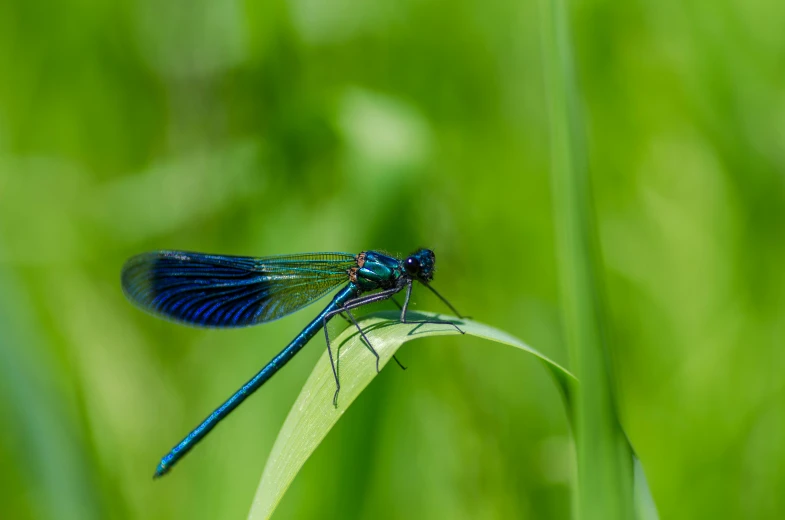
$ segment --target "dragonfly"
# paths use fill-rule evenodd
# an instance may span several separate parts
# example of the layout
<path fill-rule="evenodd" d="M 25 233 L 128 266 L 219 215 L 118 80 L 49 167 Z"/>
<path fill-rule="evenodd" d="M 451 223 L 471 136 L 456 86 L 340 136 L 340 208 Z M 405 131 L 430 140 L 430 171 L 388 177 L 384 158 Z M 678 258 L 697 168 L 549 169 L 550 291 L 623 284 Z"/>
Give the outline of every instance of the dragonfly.
<path fill-rule="evenodd" d="M 435 256 L 432 250 L 420 248 L 404 259 L 399 259 L 381 251 L 367 250 L 356 255 L 348 253 L 321 252 L 261 257 L 218 255 L 184 251 L 161 250 L 140 254 L 129 259 L 122 268 L 121 281 L 125 296 L 136 306 L 154 315 L 186 325 L 215 328 L 236 328 L 270 322 L 299 310 L 343 285 L 326 307 L 276 356 L 166 454 L 156 467 L 154 478 L 163 476 L 232 411 L 263 385 L 303 348 L 319 331 L 323 330 L 336 387 L 332 405 L 337 406 L 340 384 L 327 327 L 328 321 L 338 314 L 346 317 L 357 329 L 363 341 L 376 358 L 376 369 L 379 370 L 379 357 L 351 311 L 367 305 L 386 300 L 405 290 L 404 304 L 400 306 L 401 323 L 434 323 L 450 325 L 465 333 L 455 322 L 438 320 L 412 321 L 406 319 L 414 281 L 429 289 L 461 319 L 460 313 L 431 286 L 435 268 Z"/>

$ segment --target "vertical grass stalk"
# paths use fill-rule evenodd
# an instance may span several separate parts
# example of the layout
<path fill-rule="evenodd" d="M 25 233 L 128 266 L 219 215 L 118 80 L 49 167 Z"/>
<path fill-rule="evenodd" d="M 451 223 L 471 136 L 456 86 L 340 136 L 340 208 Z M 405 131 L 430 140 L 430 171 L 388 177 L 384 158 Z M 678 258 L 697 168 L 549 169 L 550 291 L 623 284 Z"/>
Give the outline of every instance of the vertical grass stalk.
<path fill-rule="evenodd" d="M 562 319 L 572 367 L 580 383 L 573 407 L 577 458 L 577 484 L 574 495 L 573 516 L 582 520 L 627 520 L 634 517 L 632 451 L 619 424 L 614 403 L 610 358 L 603 329 L 603 315 L 597 244 L 577 90 L 570 47 L 566 0 L 540 0 L 544 71 L 550 126 L 551 152 L 551 172 L 563 314 Z"/>

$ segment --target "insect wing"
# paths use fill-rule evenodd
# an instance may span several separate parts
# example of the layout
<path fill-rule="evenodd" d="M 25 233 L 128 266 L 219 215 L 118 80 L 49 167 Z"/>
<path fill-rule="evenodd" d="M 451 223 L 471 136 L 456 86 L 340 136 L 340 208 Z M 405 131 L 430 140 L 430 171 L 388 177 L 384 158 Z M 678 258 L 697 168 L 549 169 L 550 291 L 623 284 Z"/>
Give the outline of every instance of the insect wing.
<path fill-rule="evenodd" d="M 129 300 L 142 309 L 162 317 L 185 324 L 208 327 L 241 327 L 275 320 L 302 308 L 348 280 L 347 270 L 357 264 L 354 255 L 343 253 L 311 253 L 260 258 L 204 254 L 180 251 L 156 251 L 135 256 L 128 260 L 122 269 L 122 287 Z"/>

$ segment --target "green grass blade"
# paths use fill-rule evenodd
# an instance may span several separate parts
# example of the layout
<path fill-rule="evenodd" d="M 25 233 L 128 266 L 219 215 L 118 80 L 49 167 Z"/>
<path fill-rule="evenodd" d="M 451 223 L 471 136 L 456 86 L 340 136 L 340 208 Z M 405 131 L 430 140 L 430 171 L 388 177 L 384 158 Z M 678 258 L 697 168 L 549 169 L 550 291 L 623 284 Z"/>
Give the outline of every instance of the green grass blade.
<path fill-rule="evenodd" d="M 372 355 L 354 327 L 349 327 L 334 340 L 334 345 L 339 347 L 338 366 L 341 385 L 337 409 L 332 405 L 335 383 L 326 350 L 311 373 L 280 431 L 267 462 L 250 511 L 249 519 L 257 520 L 269 518 L 296 475 L 309 457 L 352 403 L 377 374 Z M 380 367 L 386 365 L 401 345 L 414 339 L 445 335 L 461 336 L 452 325 L 436 324 L 403 324 L 398 322 L 399 314 L 394 312 L 383 312 L 370 315 L 361 321 L 361 326 L 380 357 Z M 474 321 L 429 313 L 409 312 L 408 317 L 413 320 L 447 319 L 456 322 L 467 334 L 516 347 L 537 357 L 553 376 L 567 403 L 570 403 L 576 381 L 573 375 L 564 368 L 516 338 L 504 332 Z"/>
<path fill-rule="evenodd" d="M 591 193 L 579 106 L 579 96 L 572 58 L 567 0 L 541 0 L 543 60 L 549 111 L 551 142 L 551 172 L 565 335 L 572 364 L 581 383 L 580 391 L 576 394 L 573 407 L 578 471 L 578 481 L 575 493 L 574 516 L 581 520 L 627 520 L 634 517 L 633 494 L 633 452 L 620 426 L 615 407 L 611 360 L 604 332 L 601 283 Z"/>
<path fill-rule="evenodd" d="M 0 264 L 0 395 L 0 417 L 3 427 L 0 440 L 14 447 L 12 454 L 16 465 L 1 469 L 11 471 L 2 475 L 2 479 L 20 479 L 30 492 L 30 498 L 19 497 L 20 501 L 27 500 L 33 517 L 83 520 L 105 518 L 98 495 L 100 483 L 94 476 L 95 467 L 75 412 L 72 407 L 72 381 L 61 373 L 63 367 L 48 354 L 45 336 L 41 334 L 29 296 L 20 289 L 19 276 L 12 268 Z M 3 518 L 15 518 L 11 513 Z M 8 505 L 3 502 L 2 510 Z"/>

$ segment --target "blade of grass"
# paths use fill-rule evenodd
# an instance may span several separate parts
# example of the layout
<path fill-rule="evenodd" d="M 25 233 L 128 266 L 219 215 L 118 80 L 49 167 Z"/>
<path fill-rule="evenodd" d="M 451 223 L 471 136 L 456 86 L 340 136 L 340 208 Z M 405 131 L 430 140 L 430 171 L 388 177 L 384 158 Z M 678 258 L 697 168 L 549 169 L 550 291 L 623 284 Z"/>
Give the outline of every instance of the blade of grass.
<path fill-rule="evenodd" d="M 18 282 L 18 276 L 11 267 L 0 265 L 0 392 L 0 417 L 3 427 L 2 439 L 14 447 L 15 464 L 11 465 L 9 478 L 20 477 L 31 494 L 27 499 L 32 517 L 87 520 L 107 517 L 98 498 L 100 486 L 96 481 L 88 447 L 70 410 L 68 385 L 61 373 L 63 367 L 53 360 L 40 329 L 40 321 L 35 318 L 31 301 Z"/>
<path fill-rule="evenodd" d="M 578 101 L 578 94 L 571 53 L 566 0 L 542 0 L 540 4 L 542 17 L 544 71 L 548 98 L 551 144 L 551 171 L 563 311 L 563 323 L 572 365 L 582 384 L 573 406 L 578 464 L 578 480 L 573 509 L 574 516 L 583 520 L 623 520 L 634 518 L 633 497 L 632 450 L 619 424 L 614 401 L 610 358 L 603 330 L 601 287 L 599 280 L 594 219 Z"/>
<path fill-rule="evenodd" d="M 372 356 L 354 327 L 349 327 L 333 341 L 338 348 L 338 367 L 341 385 L 337 409 L 332 406 L 335 383 L 326 350 L 306 382 L 278 435 L 266 465 L 249 514 L 249 519 L 257 520 L 269 518 L 301 467 L 352 403 L 377 374 Z M 443 335 L 460 335 L 452 325 L 399 323 L 397 312 L 373 313 L 359 322 L 380 357 L 380 367 L 386 365 L 401 345 L 414 339 Z M 448 320 L 456 322 L 465 333 L 518 348 L 538 358 L 553 376 L 569 408 L 576 381 L 571 373 L 542 354 L 511 335 L 483 324 L 469 320 L 421 312 L 409 312 L 410 320 Z"/>

